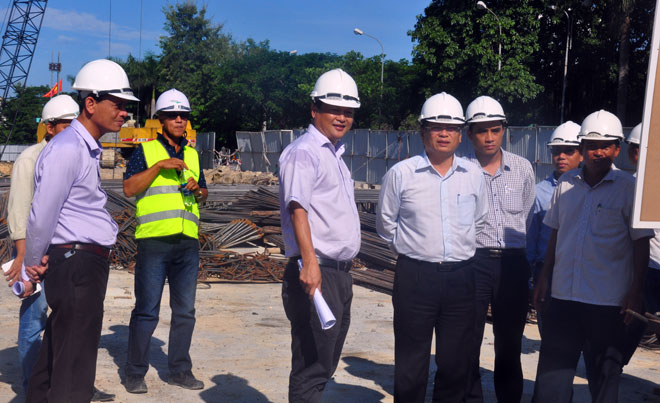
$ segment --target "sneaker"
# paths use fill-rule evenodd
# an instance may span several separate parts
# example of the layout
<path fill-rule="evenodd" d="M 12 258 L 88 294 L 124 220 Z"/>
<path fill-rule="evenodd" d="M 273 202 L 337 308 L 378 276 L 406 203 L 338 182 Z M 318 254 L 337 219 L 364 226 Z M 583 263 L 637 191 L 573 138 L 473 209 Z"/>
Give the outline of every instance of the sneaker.
<path fill-rule="evenodd" d="M 94 393 L 92 397 L 91 401 L 105 402 L 114 401 L 115 395 L 115 394 L 106 393 L 106 392 L 100 390 L 95 387 L 94 388 Z"/>
<path fill-rule="evenodd" d="M 168 384 L 178 386 L 187 389 L 195 390 L 199 390 L 204 388 L 203 382 L 195 378 L 191 371 L 184 371 L 179 373 L 171 374 L 168 379 Z"/>
<path fill-rule="evenodd" d="M 147 386 L 144 380 L 144 376 L 132 375 L 127 375 L 124 386 L 127 392 L 135 394 L 142 394 L 147 393 Z"/>

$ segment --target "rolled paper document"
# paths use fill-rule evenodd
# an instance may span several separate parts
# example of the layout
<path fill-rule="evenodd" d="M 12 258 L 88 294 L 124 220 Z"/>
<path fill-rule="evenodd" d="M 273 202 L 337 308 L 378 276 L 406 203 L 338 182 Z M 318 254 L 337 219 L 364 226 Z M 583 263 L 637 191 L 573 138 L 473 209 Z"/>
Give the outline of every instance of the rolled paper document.
<path fill-rule="evenodd" d="M 21 296 L 25 293 L 25 284 L 21 281 L 18 281 L 13 284 L 12 289 L 13 293 L 21 299 L 21 300 L 26 298 Z M 14 258 L 2 265 L 3 273 L 9 271 L 14 260 Z M 30 281 L 30 279 L 25 272 L 24 267 L 22 265 L 21 276 L 23 281 Z M 41 284 L 37 283 L 33 292 L 32 295 L 39 293 L 42 289 Z"/>
<path fill-rule="evenodd" d="M 316 311 L 319 318 L 322 329 L 325 330 L 332 328 L 336 324 L 336 319 L 328 305 L 322 295 L 319 289 L 317 288 L 314 293 L 313 298 Z M 298 263 L 299 270 L 302 270 L 303 266 L 302 260 L 298 259 L 297 263 Z"/>

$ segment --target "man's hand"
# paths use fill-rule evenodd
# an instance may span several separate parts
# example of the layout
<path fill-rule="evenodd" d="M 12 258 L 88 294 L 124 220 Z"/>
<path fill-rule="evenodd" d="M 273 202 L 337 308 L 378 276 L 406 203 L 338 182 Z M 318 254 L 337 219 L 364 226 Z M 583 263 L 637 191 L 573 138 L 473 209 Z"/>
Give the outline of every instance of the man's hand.
<path fill-rule="evenodd" d="M 308 262 L 304 264 L 299 276 L 300 283 L 308 296 L 312 301 L 314 293 L 317 288 L 321 291 L 322 278 L 320 268 L 315 258 L 313 262 Z"/>
<path fill-rule="evenodd" d="M 201 189 L 199 185 L 195 180 L 193 177 L 190 177 L 187 182 L 185 189 L 189 190 L 192 193 L 196 195 L 199 194 Z"/>
<path fill-rule="evenodd" d="M 624 323 L 629 326 L 633 321 L 634 317 L 629 313 L 625 311 L 628 309 L 641 314 L 642 308 L 642 293 L 635 287 L 630 289 L 624 298 L 622 307 L 620 311 L 621 314 L 625 314 L 624 319 Z"/>
<path fill-rule="evenodd" d="M 537 285 L 536 283 L 534 287 L 533 300 L 533 304 L 537 312 L 541 311 L 546 301 L 546 297 L 548 293 L 548 280 L 544 275 L 539 275 Z"/>
<path fill-rule="evenodd" d="M 39 265 L 29 266 L 25 267 L 26 272 L 32 282 L 36 283 L 40 283 L 42 278 L 43 278 L 48 269 L 48 255 L 43 256 Z"/>
<path fill-rule="evenodd" d="M 168 159 L 159 161 L 157 164 L 160 170 L 161 169 L 174 169 L 181 170 L 188 169 L 188 168 L 184 161 L 180 159 L 176 158 L 170 158 Z"/>
<path fill-rule="evenodd" d="M 33 283 L 30 281 L 26 281 L 20 280 L 24 282 L 25 289 L 24 293 L 19 297 L 24 298 L 26 298 L 30 296 L 34 293 L 35 289 L 34 283 Z"/>
<path fill-rule="evenodd" d="M 8 287 L 12 287 L 15 282 L 20 281 L 21 277 L 21 271 L 23 260 L 16 257 L 14 260 L 9 270 L 5 273 L 6 279 L 8 282 Z"/>

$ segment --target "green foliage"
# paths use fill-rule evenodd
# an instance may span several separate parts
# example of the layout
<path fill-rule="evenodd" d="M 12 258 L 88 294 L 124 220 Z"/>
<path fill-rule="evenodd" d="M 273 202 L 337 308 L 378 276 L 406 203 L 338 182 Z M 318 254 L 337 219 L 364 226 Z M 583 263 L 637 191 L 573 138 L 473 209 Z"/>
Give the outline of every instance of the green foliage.
<path fill-rule="evenodd" d="M 36 143 L 36 136 L 38 123 L 36 119 L 41 117 L 41 113 L 44 105 L 51 98 L 44 98 L 43 95 L 51 89 L 46 86 L 28 86 L 30 87 L 16 86 L 16 97 L 8 99 L 2 110 L 2 120 L 0 123 L 0 141 L 5 142 L 13 125 L 13 130 L 9 144 L 32 144 Z"/>

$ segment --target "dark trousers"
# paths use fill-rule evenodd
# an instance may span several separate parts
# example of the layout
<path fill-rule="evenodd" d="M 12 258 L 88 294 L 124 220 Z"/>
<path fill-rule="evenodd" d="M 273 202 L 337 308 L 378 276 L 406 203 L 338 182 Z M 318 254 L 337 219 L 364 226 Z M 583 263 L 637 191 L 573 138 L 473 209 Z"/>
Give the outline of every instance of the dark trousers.
<path fill-rule="evenodd" d="M 660 312 L 660 269 L 648 268 L 645 284 L 644 295 L 644 301 L 647 311 L 654 314 Z"/>
<path fill-rule="evenodd" d="M 574 377 L 580 354 L 583 352 L 589 386 L 593 402 L 618 402 L 618 389 L 622 363 L 622 349 L 625 337 L 625 327 L 619 307 L 593 305 L 572 301 L 561 300 L 553 298 L 544 309 L 544 333 L 541 345 L 533 401 L 539 403 L 559 403 L 571 401 Z"/>
<path fill-rule="evenodd" d="M 126 375 L 143 376 L 147 373 L 149 366 L 149 349 L 152 336 L 158 323 L 161 299 L 166 277 L 169 283 L 171 318 L 168 347 L 168 367 L 171 374 L 191 370 L 192 364 L 189 352 L 195 321 L 195 304 L 197 277 L 199 266 L 199 240 L 181 236 L 153 238 L 138 240 L 138 249 L 135 273 L 135 290 L 136 304 L 130 316 L 127 365 L 125 371 Z"/>
<path fill-rule="evenodd" d="M 393 296 L 395 348 L 395 365 L 394 396 L 395 402 L 424 402 L 425 398 L 430 359 L 429 354 L 434 330 L 436 335 L 435 358 L 437 369 L 434 381 L 433 402 L 462 402 L 465 397 L 470 366 L 470 355 L 472 344 L 465 341 L 472 339 L 475 317 L 474 293 L 475 289 L 472 260 L 455 263 L 434 263 L 419 261 L 400 254 L 396 266 Z"/>
<path fill-rule="evenodd" d="M 282 295 L 284 310 L 291 324 L 291 334 L 292 366 L 289 379 L 289 402 L 320 402 L 323 389 L 336 369 L 350 323 L 350 311 L 353 294 L 352 289 L 352 278 L 350 274 L 333 268 L 321 266 L 322 282 L 322 294 L 337 321 L 333 328 L 322 330 L 314 305 L 305 293 L 299 281 L 299 269 L 295 259 L 290 259 L 285 271 L 282 288 Z"/>
<path fill-rule="evenodd" d="M 528 310 L 528 281 L 530 277 L 530 267 L 523 250 L 507 250 L 500 256 L 491 255 L 487 249 L 477 249 L 474 263 L 476 291 L 476 310 L 475 331 L 473 340 L 473 356 L 471 365 L 467 399 L 468 402 L 483 402 L 483 396 L 479 368 L 480 351 L 489 303 L 492 314 L 495 352 L 494 383 L 497 400 L 502 403 L 520 402 L 523 388 L 523 376 L 520 358 L 522 338 Z"/>
<path fill-rule="evenodd" d="M 52 310 L 47 320 L 45 331 L 38 358 L 29 381 L 26 402 L 89 402 L 93 394 L 97 355 L 103 320 L 103 303 L 106 291 L 109 269 L 108 260 L 89 252 L 77 250 L 68 259 L 64 255 L 69 251 L 62 249 L 50 249 L 49 254 L 49 269 L 47 273 L 48 290 L 46 297 L 48 304 Z"/>

